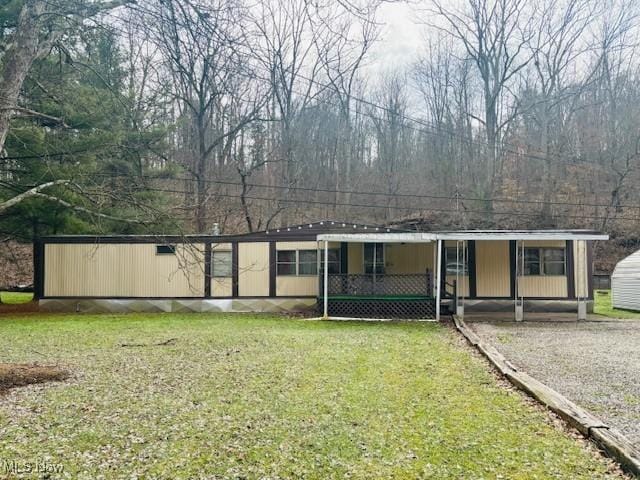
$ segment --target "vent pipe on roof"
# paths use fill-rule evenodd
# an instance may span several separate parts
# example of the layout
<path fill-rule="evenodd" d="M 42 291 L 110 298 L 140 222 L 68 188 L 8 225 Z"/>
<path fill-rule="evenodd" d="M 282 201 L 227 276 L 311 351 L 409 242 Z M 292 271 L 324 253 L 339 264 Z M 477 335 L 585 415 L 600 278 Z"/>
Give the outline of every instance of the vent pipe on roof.
<path fill-rule="evenodd" d="M 216 236 L 220 235 L 220 231 L 219 222 L 218 224 L 217 222 L 213 224 L 212 233 L 212 235 Z"/>

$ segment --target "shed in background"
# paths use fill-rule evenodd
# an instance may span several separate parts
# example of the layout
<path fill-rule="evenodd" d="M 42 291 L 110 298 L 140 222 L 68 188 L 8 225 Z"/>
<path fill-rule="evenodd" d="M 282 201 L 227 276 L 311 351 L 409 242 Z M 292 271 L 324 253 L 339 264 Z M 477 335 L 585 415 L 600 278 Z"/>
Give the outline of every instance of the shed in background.
<path fill-rule="evenodd" d="M 612 306 L 616 308 L 640 311 L 640 250 L 618 262 L 611 277 L 612 291 Z"/>

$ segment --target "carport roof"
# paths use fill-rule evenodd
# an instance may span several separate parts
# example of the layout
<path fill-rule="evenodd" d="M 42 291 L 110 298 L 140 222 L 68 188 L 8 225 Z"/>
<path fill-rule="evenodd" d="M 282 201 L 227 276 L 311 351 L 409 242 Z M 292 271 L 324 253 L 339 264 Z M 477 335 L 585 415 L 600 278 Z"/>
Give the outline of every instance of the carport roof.
<path fill-rule="evenodd" d="M 460 231 L 418 232 L 396 233 L 360 233 L 320 234 L 316 238 L 321 241 L 376 243 L 380 242 L 387 243 L 426 243 L 438 240 L 567 240 L 608 240 L 609 236 L 596 231 L 588 230 L 462 230 Z"/>

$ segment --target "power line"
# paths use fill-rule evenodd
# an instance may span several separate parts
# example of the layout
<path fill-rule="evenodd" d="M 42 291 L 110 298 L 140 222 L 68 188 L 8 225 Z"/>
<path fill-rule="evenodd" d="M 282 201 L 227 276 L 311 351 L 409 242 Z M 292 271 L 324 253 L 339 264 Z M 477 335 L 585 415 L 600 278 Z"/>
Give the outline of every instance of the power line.
<path fill-rule="evenodd" d="M 631 205 L 627 204 L 615 205 L 578 202 L 570 202 L 535 200 L 469 197 L 457 195 L 433 195 L 425 194 L 393 193 L 374 191 L 366 191 L 333 189 L 329 189 L 317 187 L 306 187 L 249 183 L 245 183 L 246 187 L 269 189 L 296 191 L 303 191 L 317 193 L 364 195 L 375 196 L 381 196 L 395 198 L 416 198 L 450 200 L 464 200 L 469 201 L 524 204 L 587 207 L 640 209 L 640 205 Z M 165 177 L 156 177 L 149 175 L 135 176 L 135 178 L 143 178 L 147 180 L 178 181 L 186 181 L 197 182 L 196 178 L 176 177 L 171 178 Z M 242 187 L 243 183 L 221 180 L 206 179 L 201 181 L 208 184 L 215 184 Z M 104 177 L 128 178 L 129 176 L 122 174 L 115 175 L 105 174 L 95 174 L 93 175 Z M 191 192 L 184 191 L 180 192 L 185 194 Z"/>
<path fill-rule="evenodd" d="M 451 213 L 474 213 L 486 215 L 492 214 L 498 216 L 539 217 L 541 213 L 537 212 L 493 211 L 489 212 L 485 210 L 469 209 L 462 210 L 458 212 L 451 208 L 441 208 L 419 205 L 408 207 L 390 205 L 368 204 L 345 202 L 334 202 L 317 200 L 297 199 L 287 199 L 261 196 L 233 194 L 217 192 L 211 197 L 220 197 L 238 199 L 243 198 L 249 200 L 254 200 L 270 202 L 275 202 L 316 205 L 335 207 L 350 207 L 376 209 L 386 209 L 415 212 L 422 211 L 444 212 Z M 554 217 L 560 217 L 569 219 L 614 220 L 620 220 L 637 221 L 640 219 L 633 217 L 610 216 L 594 215 L 586 215 L 564 214 L 550 213 Z M 151 187 L 147 190 L 164 193 L 187 194 L 192 192 L 181 190 Z"/>

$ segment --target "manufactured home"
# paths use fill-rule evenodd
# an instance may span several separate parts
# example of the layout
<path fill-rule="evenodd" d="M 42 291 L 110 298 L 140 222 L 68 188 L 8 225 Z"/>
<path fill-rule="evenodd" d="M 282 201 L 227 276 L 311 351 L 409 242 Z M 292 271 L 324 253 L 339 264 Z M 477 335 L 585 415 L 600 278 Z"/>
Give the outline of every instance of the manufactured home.
<path fill-rule="evenodd" d="M 42 310 L 53 311 L 106 312 L 151 311 L 293 312 L 314 311 L 328 317 L 439 318 L 442 313 L 462 310 L 507 311 L 520 308 L 526 311 L 575 311 L 592 306 L 592 242 L 609 238 L 597 232 L 581 230 L 456 231 L 420 232 L 341 222 L 325 221 L 239 235 L 153 236 L 52 236 L 43 238 L 35 244 L 35 290 Z"/>

